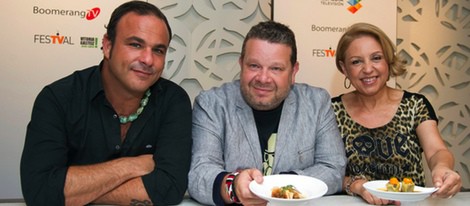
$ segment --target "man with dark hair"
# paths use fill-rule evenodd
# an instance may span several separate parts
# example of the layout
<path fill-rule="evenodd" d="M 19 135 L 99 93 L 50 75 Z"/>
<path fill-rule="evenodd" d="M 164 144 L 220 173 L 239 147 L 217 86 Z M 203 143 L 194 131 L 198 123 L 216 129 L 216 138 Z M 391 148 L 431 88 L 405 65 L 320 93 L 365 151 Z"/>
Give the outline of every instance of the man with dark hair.
<path fill-rule="evenodd" d="M 180 86 L 161 77 L 171 37 L 170 27 L 164 14 L 154 5 L 140 1 L 130 1 L 116 8 L 112 15 L 103 39 L 103 59 L 100 64 L 74 73 L 47 86 L 40 92 L 34 103 L 31 119 L 28 125 L 21 163 L 21 179 L 23 195 L 28 205 L 85 205 L 91 203 L 121 205 L 167 205 L 180 203 L 187 188 L 187 175 L 189 170 L 191 151 L 191 106 L 189 96 Z"/>
<path fill-rule="evenodd" d="M 216 205 L 234 204 L 253 205 L 266 205 L 265 201 L 252 193 L 248 186 L 251 181 L 262 182 L 265 175 L 278 174 L 295 174 L 315 177 L 325 182 L 328 187 L 327 195 L 341 191 L 346 162 L 343 145 L 331 105 L 329 94 L 323 89 L 303 84 L 295 83 L 295 76 L 299 68 L 294 33 L 285 25 L 272 21 L 260 23 L 251 28 L 245 38 L 239 62 L 241 68 L 240 79 L 201 93 L 196 98 L 193 109 L 193 147 L 191 167 L 189 174 L 189 192 L 192 197 L 203 204 Z"/>

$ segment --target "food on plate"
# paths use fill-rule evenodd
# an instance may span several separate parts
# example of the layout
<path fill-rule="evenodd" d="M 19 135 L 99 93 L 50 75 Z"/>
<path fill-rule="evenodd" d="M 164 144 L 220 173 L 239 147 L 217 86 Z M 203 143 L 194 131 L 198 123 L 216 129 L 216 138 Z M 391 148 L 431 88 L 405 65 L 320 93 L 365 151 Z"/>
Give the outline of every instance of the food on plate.
<path fill-rule="evenodd" d="M 401 192 L 413 192 L 414 190 L 414 185 L 415 187 L 414 183 L 411 178 L 404 178 L 402 182 L 401 188 Z"/>
<path fill-rule="evenodd" d="M 304 198 L 303 194 L 298 191 L 293 185 L 285 185 L 287 186 L 279 187 L 273 187 L 271 196 L 276 198 L 291 199 L 300 199 Z"/>
<path fill-rule="evenodd" d="M 400 190 L 400 184 L 399 180 L 395 177 L 391 177 L 393 178 L 390 178 L 389 182 L 386 183 L 387 192 L 388 191 L 395 192 L 399 192 Z"/>
<path fill-rule="evenodd" d="M 389 182 L 386 183 L 386 191 L 395 192 L 414 192 L 414 187 L 415 185 L 411 178 L 403 178 L 403 180 L 401 183 L 397 178 L 393 177 L 391 178 L 390 178 Z"/>

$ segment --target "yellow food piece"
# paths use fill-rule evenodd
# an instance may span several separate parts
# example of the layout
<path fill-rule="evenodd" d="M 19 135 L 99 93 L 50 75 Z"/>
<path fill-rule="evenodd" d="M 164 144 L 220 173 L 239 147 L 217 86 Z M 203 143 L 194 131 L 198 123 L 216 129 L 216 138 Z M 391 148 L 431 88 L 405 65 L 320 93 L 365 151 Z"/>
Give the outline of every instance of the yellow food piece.
<path fill-rule="evenodd" d="M 414 190 L 414 186 L 415 186 L 411 178 L 404 178 L 401 186 L 401 192 L 413 192 Z"/>
<path fill-rule="evenodd" d="M 388 191 L 395 192 L 399 192 L 400 190 L 400 184 L 397 178 L 393 177 L 392 177 L 386 185 L 387 192 Z"/>
<path fill-rule="evenodd" d="M 271 196 L 273 197 L 287 199 L 301 199 L 305 197 L 292 185 L 285 185 L 287 186 L 279 187 L 273 187 Z"/>
<path fill-rule="evenodd" d="M 415 184 L 414 184 L 412 179 L 410 178 L 403 178 L 403 181 L 400 183 L 398 179 L 394 177 L 393 177 L 391 178 L 390 178 L 389 182 L 386 183 L 386 191 L 395 192 L 414 192 L 414 188 Z"/>

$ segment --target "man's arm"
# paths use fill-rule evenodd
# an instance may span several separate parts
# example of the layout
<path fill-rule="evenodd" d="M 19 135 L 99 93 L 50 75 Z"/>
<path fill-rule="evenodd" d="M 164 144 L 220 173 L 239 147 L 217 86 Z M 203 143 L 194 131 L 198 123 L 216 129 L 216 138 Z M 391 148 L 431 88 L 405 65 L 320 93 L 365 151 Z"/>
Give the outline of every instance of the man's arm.
<path fill-rule="evenodd" d="M 142 178 L 137 177 L 127 181 L 116 188 L 105 194 L 101 197 L 92 202 L 98 204 L 125 205 L 138 205 L 142 206 L 147 205 L 154 205 L 151 200 L 143 184 Z"/>
<path fill-rule="evenodd" d="M 132 199 L 149 200 L 148 196 L 139 177 L 153 171 L 154 167 L 154 162 L 151 155 L 142 155 L 137 157 L 129 157 L 121 158 L 98 164 L 86 166 L 70 166 L 67 172 L 64 190 L 65 200 L 66 205 L 84 205 L 91 202 L 111 204 L 130 204 Z"/>

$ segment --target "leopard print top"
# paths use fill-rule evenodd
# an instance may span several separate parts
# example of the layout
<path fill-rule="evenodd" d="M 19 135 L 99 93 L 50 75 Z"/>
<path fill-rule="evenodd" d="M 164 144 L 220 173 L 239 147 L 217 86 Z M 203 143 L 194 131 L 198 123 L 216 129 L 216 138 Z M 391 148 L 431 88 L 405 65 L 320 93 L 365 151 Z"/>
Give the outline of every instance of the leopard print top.
<path fill-rule="evenodd" d="M 348 161 L 346 172 L 346 176 L 364 175 L 370 180 L 387 180 L 392 177 L 396 177 L 400 179 L 407 177 L 411 177 L 417 186 L 424 186 L 425 182 L 422 158 L 422 149 L 416 133 L 416 129 L 421 122 L 428 120 L 433 120 L 438 121 L 434 111 L 430 103 L 423 95 L 404 91 L 404 94 L 396 113 L 390 122 L 383 126 L 375 128 L 367 128 L 355 122 L 347 113 L 341 99 L 341 95 L 332 99 L 332 103 L 335 113 L 339 129 L 343 140 Z"/>

